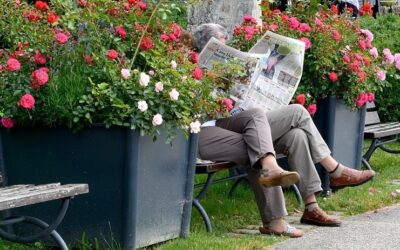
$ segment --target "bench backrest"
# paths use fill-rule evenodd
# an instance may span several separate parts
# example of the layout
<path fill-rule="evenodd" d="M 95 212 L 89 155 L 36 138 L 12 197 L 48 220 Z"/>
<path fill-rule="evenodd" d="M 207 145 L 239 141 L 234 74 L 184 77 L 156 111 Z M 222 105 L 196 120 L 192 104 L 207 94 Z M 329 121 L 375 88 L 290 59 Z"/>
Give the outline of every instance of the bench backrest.
<path fill-rule="evenodd" d="M 374 103 L 372 102 L 368 102 L 367 104 L 366 111 L 365 126 L 377 124 L 381 122 L 379 117 L 377 109 Z"/>

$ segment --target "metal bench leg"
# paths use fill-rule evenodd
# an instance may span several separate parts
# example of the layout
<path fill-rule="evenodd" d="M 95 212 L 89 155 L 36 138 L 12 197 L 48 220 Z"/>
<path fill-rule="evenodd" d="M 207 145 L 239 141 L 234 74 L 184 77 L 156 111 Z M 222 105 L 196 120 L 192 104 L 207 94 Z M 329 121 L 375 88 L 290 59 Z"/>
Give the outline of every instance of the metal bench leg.
<path fill-rule="evenodd" d="M 291 185 L 292 192 L 293 191 L 295 194 L 296 198 L 300 205 L 303 205 L 303 202 L 301 194 L 296 184 L 295 184 Z"/>
<path fill-rule="evenodd" d="M 370 170 L 372 170 L 372 166 L 370 165 L 369 161 L 373 153 L 377 148 L 378 139 L 373 139 L 366 153 L 363 155 L 362 159 L 362 163 Z"/>
<path fill-rule="evenodd" d="M 20 236 L 13 234 L 7 232 L 0 228 L 0 236 L 7 240 L 20 243 L 28 243 L 33 242 L 44 236 L 49 235 L 53 238 L 62 250 L 66 250 L 68 249 L 64 241 L 61 237 L 55 230 L 61 222 L 65 215 L 68 208 L 70 197 L 62 200 L 62 203 L 57 216 L 55 220 L 49 225 L 40 219 L 29 216 L 20 216 L 5 218 L 0 221 L 0 226 L 4 226 L 11 225 L 19 223 L 27 223 L 38 226 L 43 230 L 38 233 L 34 235 L 28 236 Z"/>
<path fill-rule="evenodd" d="M 212 183 L 212 176 L 215 174 L 213 173 L 208 173 L 206 181 L 198 195 L 193 199 L 192 204 L 192 205 L 196 207 L 200 214 L 205 224 L 205 225 L 207 232 L 212 232 L 212 227 L 210 219 L 206 211 L 202 205 L 201 205 L 200 201 L 207 193 Z"/>

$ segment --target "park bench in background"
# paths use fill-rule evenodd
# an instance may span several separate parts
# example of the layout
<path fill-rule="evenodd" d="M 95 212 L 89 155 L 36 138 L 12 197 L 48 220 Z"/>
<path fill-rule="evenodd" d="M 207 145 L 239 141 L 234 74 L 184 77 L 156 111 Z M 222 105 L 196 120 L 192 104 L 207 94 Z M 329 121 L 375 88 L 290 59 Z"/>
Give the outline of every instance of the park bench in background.
<path fill-rule="evenodd" d="M 203 161 L 196 164 L 196 174 L 207 174 L 207 178 L 205 182 L 199 183 L 195 185 L 195 188 L 201 188 L 198 194 L 193 199 L 193 205 L 199 212 L 205 224 L 207 232 L 212 232 L 212 224 L 207 212 L 200 202 L 204 198 L 212 184 L 220 183 L 227 181 L 233 181 L 232 187 L 230 188 L 228 196 L 231 198 L 236 188 L 241 181 L 247 180 L 247 173 L 242 171 L 244 167 L 231 162 L 219 162 Z M 295 184 L 290 187 L 295 193 L 297 199 L 300 204 L 302 204 L 302 199 L 299 190 Z M 214 175 L 222 171 L 230 171 L 230 176 L 213 179 Z M 282 155 L 278 155 L 278 159 L 286 157 Z M 231 171 L 233 170 L 239 170 L 237 171 Z"/>
<path fill-rule="evenodd" d="M 364 133 L 364 138 L 371 139 L 371 143 L 368 149 L 364 155 L 363 154 L 362 162 L 368 169 L 372 169 L 369 161 L 372 155 L 377 148 L 379 148 L 386 152 L 395 154 L 399 154 L 400 150 L 392 149 L 384 145 L 399 140 L 400 128 L 400 122 L 393 122 L 381 123 L 378 113 L 377 109 L 374 103 L 367 103 L 366 115 Z"/>
<path fill-rule="evenodd" d="M 88 193 L 89 189 L 87 184 L 74 184 L 60 185 L 60 183 L 52 183 L 54 184 L 36 185 L 18 185 L 8 186 L 0 188 L 0 211 L 31 205 L 54 200 L 61 200 L 62 202 L 58 214 L 53 222 L 49 225 L 45 222 L 37 218 L 29 216 L 8 216 L 0 219 L 0 237 L 10 241 L 21 243 L 29 243 L 37 241 L 39 238 L 50 235 L 57 243 L 60 249 L 64 250 L 68 249 L 67 246 L 62 238 L 56 231 L 56 229 L 63 219 L 67 211 L 70 199 L 77 195 L 81 194 Z M 27 223 L 39 227 L 41 230 L 37 233 L 27 236 L 20 236 L 3 229 L 5 227 L 20 223 Z"/>

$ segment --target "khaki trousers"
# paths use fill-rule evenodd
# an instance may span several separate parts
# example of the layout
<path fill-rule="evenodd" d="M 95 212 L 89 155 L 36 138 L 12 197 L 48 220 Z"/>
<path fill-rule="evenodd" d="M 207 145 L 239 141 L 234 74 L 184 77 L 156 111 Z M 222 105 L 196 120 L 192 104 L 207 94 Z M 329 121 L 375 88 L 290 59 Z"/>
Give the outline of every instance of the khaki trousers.
<path fill-rule="evenodd" d="M 263 223 L 268 223 L 273 219 L 284 217 L 287 213 L 283 193 L 281 187 L 267 188 L 257 183 L 260 173 L 258 161 L 267 154 L 283 153 L 287 155 L 290 168 L 300 174 L 299 188 L 303 198 L 322 190 L 320 180 L 314 164 L 330 155 L 330 151 L 315 126 L 308 112 L 300 105 L 295 104 L 286 106 L 275 111 L 265 112 L 259 109 L 252 109 L 244 111 L 235 116 L 217 120 L 216 127 L 203 127 L 199 135 L 199 155 L 201 159 L 217 161 L 231 161 L 239 164 L 252 166 L 247 169 L 250 183 L 253 190 Z"/>

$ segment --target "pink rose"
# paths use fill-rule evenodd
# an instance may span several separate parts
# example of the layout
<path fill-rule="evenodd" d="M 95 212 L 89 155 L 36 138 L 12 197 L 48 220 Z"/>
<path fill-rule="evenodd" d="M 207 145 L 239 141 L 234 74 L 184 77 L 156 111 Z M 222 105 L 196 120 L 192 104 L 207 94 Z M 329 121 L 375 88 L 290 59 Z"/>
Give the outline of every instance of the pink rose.
<path fill-rule="evenodd" d="M 303 32 L 309 32 L 311 31 L 311 27 L 306 23 L 300 23 L 299 27 L 297 29 L 298 31 Z"/>
<path fill-rule="evenodd" d="M 17 59 L 13 58 L 9 58 L 7 61 L 7 67 L 9 70 L 14 72 L 20 70 L 21 66 L 20 62 Z"/>
<path fill-rule="evenodd" d="M 257 21 L 254 17 L 250 15 L 247 15 L 243 17 L 243 20 L 249 22 L 251 22 L 255 24 L 257 23 Z"/>
<path fill-rule="evenodd" d="M 357 107 L 360 108 L 368 101 L 368 97 L 369 97 L 367 93 L 360 93 L 357 99 L 356 104 Z"/>
<path fill-rule="evenodd" d="M 137 4 L 138 7 L 142 10 L 146 10 L 147 8 L 147 4 L 145 2 L 139 1 Z"/>
<path fill-rule="evenodd" d="M 36 52 L 34 56 L 34 58 L 35 62 L 39 65 L 43 65 L 46 64 L 46 59 L 40 52 Z"/>
<path fill-rule="evenodd" d="M 296 102 L 303 106 L 304 106 L 304 105 L 306 101 L 306 96 L 303 94 L 301 94 L 296 97 Z"/>
<path fill-rule="evenodd" d="M 288 19 L 290 28 L 295 29 L 300 25 L 300 24 L 296 17 L 292 17 Z"/>
<path fill-rule="evenodd" d="M 165 34 L 161 34 L 160 36 L 160 40 L 164 42 L 168 42 L 170 38 L 169 37 L 169 36 Z"/>
<path fill-rule="evenodd" d="M 269 30 L 274 31 L 280 27 L 276 24 L 272 24 L 270 25 L 269 26 Z"/>
<path fill-rule="evenodd" d="M 162 124 L 163 120 L 162 116 L 161 114 L 157 114 L 153 116 L 152 122 L 153 126 L 157 126 Z"/>
<path fill-rule="evenodd" d="M 131 74 L 130 75 L 130 70 L 125 68 L 121 69 L 121 77 L 125 79 L 128 79 L 129 78 Z"/>
<path fill-rule="evenodd" d="M 342 62 L 349 63 L 350 63 L 350 57 L 348 55 L 344 55 L 346 56 L 343 56 L 342 60 L 344 61 Z"/>
<path fill-rule="evenodd" d="M 307 107 L 307 111 L 308 111 L 310 115 L 314 115 L 316 113 L 317 109 L 317 105 L 315 104 L 311 104 Z"/>
<path fill-rule="evenodd" d="M 375 98 L 375 94 L 371 92 L 366 94 L 369 96 L 368 97 L 368 102 L 374 102 Z"/>
<path fill-rule="evenodd" d="M 20 99 L 19 102 L 19 106 L 20 106 L 26 109 L 32 109 L 34 107 L 35 101 L 34 97 L 30 94 L 26 93 L 28 94 L 23 95 Z"/>
<path fill-rule="evenodd" d="M 315 24 L 318 28 L 322 28 L 323 27 L 323 23 L 317 18 L 315 20 Z"/>
<path fill-rule="evenodd" d="M 157 93 L 163 91 L 163 83 L 161 82 L 157 82 L 155 85 L 155 90 Z"/>
<path fill-rule="evenodd" d="M 310 48 L 311 47 L 311 43 L 308 38 L 304 37 L 303 37 L 298 40 L 300 40 L 304 42 L 305 44 L 305 48 L 306 50 Z"/>
<path fill-rule="evenodd" d="M 381 70 L 378 70 L 377 73 L 376 73 L 379 80 L 384 81 L 386 79 L 386 75 L 385 71 Z"/>
<path fill-rule="evenodd" d="M 203 73 L 201 69 L 202 68 L 197 67 L 193 69 L 192 73 L 192 77 L 197 80 L 201 80 L 203 75 Z"/>
<path fill-rule="evenodd" d="M 169 93 L 169 95 L 171 99 L 171 100 L 175 101 L 178 100 L 179 94 L 179 93 L 174 87 Z"/>
<path fill-rule="evenodd" d="M 328 75 L 330 80 L 333 82 L 336 82 L 338 79 L 338 77 L 336 73 L 334 72 L 330 72 Z"/>
<path fill-rule="evenodd" d="M 223 98 L 223 100 L 222 100 L 225 106 L 229 111 L 233 109 L 233 103 L 231 99 L 227 98 Z"/>
<path fill-rule="evenodd" d="M 357 72 L 357 76 L 359 81 L 362 83 L 364 83 L 366 80 L 366 76 L 367 78 L 366 72 L 365 72 L 361 70 Z"/>
<path fill-rule="evenodd" d="M 364 40 L 359 40 L 358 43 L 360 49 L 362 50 L 366 49 L 366 44 Z"/>
<path fill-rule="evenodd" d="M 378 52 L 376 47 L 373 47 L 369 52 L 372 57 L 376 59 L 377 57 L 378 59 Z"/>
<path fill-rule="evenodd" d="M 153 43 L 151 37 L 144 36 L 141 42 L 140 48 L 144 50 L 148 50 L 152 48 L 153 47 Z"/>
<path fill-rule="evenodd" d="M 332 34 L 333 38 L 337 41 L 340 41 L 341 37 L 339 32 L 336 30 L 332 30 Z"/>
<path fill-rule="evenodd" d="M 0 121 L 3 127 L 6 128 L 10 128 L 14 127 L 14 123 L 12 119 L 10 118 L 6 118 L 4 117 L 0 119 Z"/>
<path fill-rule="evenodd" d="M 398 62 L 397 60 L 395 65 L 396 69 L 400 70 L 400 59 Z"/>
<path fill-rule="evenodd" d="M 34 85 L 39 84 L 37 85 L 42 86 L 46 84 L 49 80 L 49 74 L 48 76 L 49 69 L 44 67 L 41 68 L 36 70 L 31 74 L 32 85 L 33 84 Z"/>
<path fill-rule="evenodd" d="M 69 37 L 65 34 L 61 32 L 59 33 L 57 33 L 55 37 L 57 41 L 61 44 L 65 44 L 68 41 Z"/>
<path fill-rule="evenodd" d="M 119 56 L 117 51 L 113 49 L 111 49 L 108 51 L 107 58 L 108 58 L 112 60 L 116 59 Z"/>

